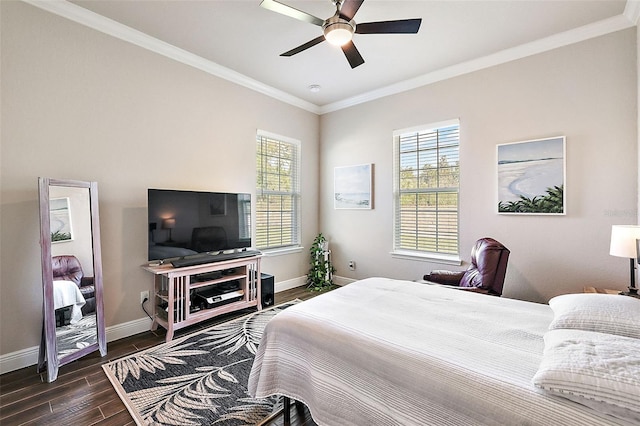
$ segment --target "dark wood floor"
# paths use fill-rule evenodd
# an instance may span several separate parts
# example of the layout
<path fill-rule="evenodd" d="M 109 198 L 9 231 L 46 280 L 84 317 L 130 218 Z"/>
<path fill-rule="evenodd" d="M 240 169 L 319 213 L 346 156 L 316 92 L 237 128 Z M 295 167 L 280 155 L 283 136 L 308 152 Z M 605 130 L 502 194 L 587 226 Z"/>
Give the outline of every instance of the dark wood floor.
<path fill-rule="evenodd" d="M 101 358 L 97 352 L 60 368 L 58 379 L 52 383 L 46 383 L 46 373 L 37 373 L 35 365 L 5 374 L 0 376 L 0 424 L 4 426 L 13 425 L 98 425 L 134 425 L 135 423 L 104 373 L 101 366 L 105 363 L 164 342 L 165 336 L 164 330 L 160 326 L 156 332 L 147 332 L 109 343 L 107 356 Z M 303 287 L 276 293 L 275 303 L 279 304 L 296 298 L 304 300 L 317 295 Z M 176 332 L 177 337 L 223 322 L 247 313 L 247 310 L 222 316 Z M 315 425 L 306 410 L 301 417 L 292 408 L 292 425 L 311 426 Z M 283 424 L 281 415 L 270 424 L 275 426 Z"/>

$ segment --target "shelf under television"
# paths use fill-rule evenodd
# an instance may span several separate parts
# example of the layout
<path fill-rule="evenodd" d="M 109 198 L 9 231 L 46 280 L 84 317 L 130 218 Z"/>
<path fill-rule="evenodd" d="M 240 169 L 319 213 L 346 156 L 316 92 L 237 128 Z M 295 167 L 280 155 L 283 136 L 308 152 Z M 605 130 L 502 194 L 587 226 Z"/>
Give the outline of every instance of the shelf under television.
<path fill-rule="evenodd" d="M 175 268 L 167 264 L 147 264 L 141 266 L 147 271 L 154 275 L 154 306 L 152 330 L 160 326 L 167 330 L 166 342 L 173 340 L 174 331 L 223 314 L 243 309 L 256 307 L 261 310 L 261 280 L 260 267 L 261 255 L 247 257 L 206 264 Z M 191 311 L 191 296 L 195 290 L 207 287 L 212 287 L 229 282 L 238 282 L 238 289 L 244 293 L 239 300 L 227 303 L 214 307 Z M 164 302 L 173 307 L 171 317 L 166 309 L 159 306 L 158 301 Z M 214 278 L 197 281 L 197 276 L 211 274 Z"/>

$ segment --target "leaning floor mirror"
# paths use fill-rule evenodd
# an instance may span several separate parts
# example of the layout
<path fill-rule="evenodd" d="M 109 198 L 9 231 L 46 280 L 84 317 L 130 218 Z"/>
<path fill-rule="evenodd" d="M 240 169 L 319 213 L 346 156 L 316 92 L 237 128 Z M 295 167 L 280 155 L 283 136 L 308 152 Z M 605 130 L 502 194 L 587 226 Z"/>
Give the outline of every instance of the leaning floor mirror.
<path fill-rule="evenodd" d="M 39 182 L 40 232 L 43 291 L 43 310 L 44 318 L 38 365 L 39 373 L 46 365 L 48 382 L 56 381 L 59 367 L 97 350 L 103 357 L 107 354 L 103 304 L 103 286 L 101 257 L 97 183 L 71 180 L 62 180 L 40 177 Z"/>

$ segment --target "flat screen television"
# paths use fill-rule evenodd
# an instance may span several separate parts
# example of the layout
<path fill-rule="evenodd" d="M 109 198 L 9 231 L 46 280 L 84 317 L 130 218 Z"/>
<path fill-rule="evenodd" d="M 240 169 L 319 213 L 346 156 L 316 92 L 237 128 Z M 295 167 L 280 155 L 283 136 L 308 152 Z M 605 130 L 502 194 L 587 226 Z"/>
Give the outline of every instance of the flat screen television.
<path fill-rule="evenodd" d="M 148 260 L 164 260 L 205 253 L 215 253 L 251 247 L 251 193 L 229 193 L 158 189 L 148 189 Z"/>

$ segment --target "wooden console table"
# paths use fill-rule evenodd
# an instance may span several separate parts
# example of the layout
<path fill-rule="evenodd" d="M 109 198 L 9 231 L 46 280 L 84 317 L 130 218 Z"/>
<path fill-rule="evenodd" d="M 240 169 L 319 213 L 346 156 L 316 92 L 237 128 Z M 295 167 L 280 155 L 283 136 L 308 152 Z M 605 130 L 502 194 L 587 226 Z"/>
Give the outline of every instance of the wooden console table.
<path fill-rule="evenodd" d="M 167 330 L 166 341 L 171 341 L 175 331 L 222 314 L 255 306 L 258 310 L 262 310 L 261 301 L 261 281 L 260 264 L 261 256 L 248 257 L 199 265 L 175 268 L 171 264 L 155 265 L 142 265 L 143 269 L 154 274 L 154 288 L 152 297 L 153 313 L 153 322 L 150 330 L 156 330 L 159 325 Z M 242 293 L 241 298 L 235 301 L 206 309 L 202 309 L 191 302 L 197 292 L 214 288 L 225 283 L 237 282 Z"/>

